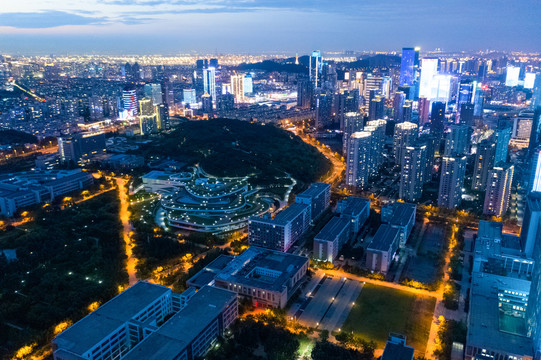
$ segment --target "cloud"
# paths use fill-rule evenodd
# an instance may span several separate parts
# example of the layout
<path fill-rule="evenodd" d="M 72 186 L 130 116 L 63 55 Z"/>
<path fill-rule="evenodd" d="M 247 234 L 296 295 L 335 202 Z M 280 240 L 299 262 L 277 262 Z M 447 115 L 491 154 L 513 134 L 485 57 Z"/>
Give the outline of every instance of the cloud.
<path fill-rule="evenodd" d="M 27 29 L 50 28 L 69 25 L 102 25 L 108 23 L 108 19 L 103 17 L 94 17 L 86 16 L 60 11 L 46 11 L 42 12 L 26 13 L 21 12 L 17 13 L 0 13 L 0 25 L 17 28 Z"/>

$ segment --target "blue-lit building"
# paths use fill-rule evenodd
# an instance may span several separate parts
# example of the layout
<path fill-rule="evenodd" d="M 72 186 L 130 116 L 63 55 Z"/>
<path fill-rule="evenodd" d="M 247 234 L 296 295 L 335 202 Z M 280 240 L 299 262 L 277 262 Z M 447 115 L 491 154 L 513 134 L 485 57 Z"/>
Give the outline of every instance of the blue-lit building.
<path fill-rule="evenodd" d="M 383 223 L 386 223 L 399 230 L 400 239 L 399 246 L 404 247 L 410 235 L 415 224 L 416 212 L 416 205 L 410 203 L 394 202 L 381 208 L 381 219 Z"/>
<path fill-rule="evenodd" d="M 340 214 L 340 217 L 344 218 L 349 220 L 351 226 L 350 229 L 352 234 L 352 238 L 356 236 L 362 227 L 368 219 L 370 215 L 370 200 L 365 198 L 351 196 L 347 198 L 338 202 L 337 205 L 336 212 Z"/>
<path fill-rule="evenodd" d="M 350 223 L 349 219 L 340 217 L 333 217 L 314 238 L 313 251 L 313 257 L 319 260 L 331 262 L 338 256 L 338 253 L 342 246 L 349 240 L 351 223 Z"/>
<path fill-rule="evenodd" d="M 401 63 L 400 74 L 400 86 L 412 86 L 414 82 L 414 69 L 416 56 L 416 52 L 414 48 L 403 48 L 402 51 Z"/>

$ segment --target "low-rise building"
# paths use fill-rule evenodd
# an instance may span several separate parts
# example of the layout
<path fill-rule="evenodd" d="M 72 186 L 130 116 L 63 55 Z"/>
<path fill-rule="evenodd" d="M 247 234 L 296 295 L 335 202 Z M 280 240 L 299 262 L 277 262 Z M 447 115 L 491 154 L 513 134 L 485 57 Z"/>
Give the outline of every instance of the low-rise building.
<path fill-rule="evenodd" d="M 144 360 L 189 360 L 205 355 L 212 344 L 238 316 L 237 297 L 234 292 L 208 286 L 200 289 L 195 295 L 191 289 L 189 299 L 181 305 L 181 295 L 173 293 L 166 287 L 145 282 L 138 282 L 55 337 L 53 341 L 53 354 L 55 360 L 111 360 L 115 359 Z"/>
<path fill-rule="evenodd" d="M 351 225 L 350 229 L 353 237 L 357 235 L 362 227 L 368 219 L 370 215 L 370 200 L 365 198 L 351 196 L 347 198 L 338 202 L 337 205 L 336 212 L 339 213 L 341 218 L 349 219 Z"/>
<path fill-rule="evenodd" d="M 414 360 L 414 348 L 406 345 L 406 336 L 399 334 L 390 333 L 385 346 L 384 351 L 380 360 Z"/>
<path fill-rule="evenodd" d="M 233 258 L 220 256 L 205 268 L 188 280 L 188 286 L 200 287 L 210 285 L 233 291 L 243 297 L 251 299 L 255 306 L 282 308 L 286 306 L 287 302 L 299 287 L 307 272 L 310 259 L 299 256 L 252 246 L 241 254 Z"/>
<path fill-rule="evenodd" d="M 260 217 L 251 217 L 248 223 L 248 227 L 249 241 L 251 245 L 285 252 L 308 230 L 311 219 L 311 206 L 306 204 L 294 203 L 279 213 L 273 218 L 267 215 Z"/>
<path fill-rule="evenodd" d="M 92 175 L 79 169 L 73 170 L 56 170 L 32 171 L 7 174 L 0 176 L 0 214 L 7 216 L 13 216 L 17 210 L 23 208 L 37 204 L 50 201 L 57 197 L 89 186 L 93 183 L 93 179 Z"/>
<path fill-rule="evenodd" d="M 350 232 L 350 219 L 338 217 L 333 217 L 314 238 L 313 251 L 313 257 L 319 260 L 331 262 L 338 256 L 338 253 L 342 246 L 349 240 Z"/>
<path fill-rule="evenodd" d="M 296 203 L 306 204 L 311 207 L 311 219 L 312 221 L 318 218 L 325 210 L 329 208 L 330 204 L 330 184 L 326 183 L 312 183 L 308 189 L 296 195 L 295 200 Z"/>
<path fill-rule="evenodd" d="M 382 207 L 381 218 L 382 222 L 397 228 L 400 230 L 400 248 L 404 247 L 410 235 L 415 224 L 416 210 L 416 205 L 409 203 L 395 202 Z"/>
<path fill-rule="evenodd" d="M 366 250 L 366 265 L 371 271 L 385 273 L 389 270 L 395 254 L 399 247 L 400 231 L 398 227 L 394 227 L 389 224 L 382 224 L 376 232 L 370 244 Z"/>

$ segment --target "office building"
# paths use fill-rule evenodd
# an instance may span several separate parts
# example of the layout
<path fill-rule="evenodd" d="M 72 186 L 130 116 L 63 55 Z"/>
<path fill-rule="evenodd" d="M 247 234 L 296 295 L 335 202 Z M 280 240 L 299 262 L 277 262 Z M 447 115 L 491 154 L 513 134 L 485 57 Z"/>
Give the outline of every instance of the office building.
<path fill-rule="evenodd" d="M 309 78 L 302 78 L 302 77 L 298 79 L 297 86 L 297 104 L 298 108 L 303 109 L 311 109 L 313 101 L 314 91 L 312 84 Z"/>
<path fill-rule="evenodd" d="M 192 106 L 197 103 L 196 92 L 196 90 L 194 89 L 183 89 L 183 101 L 184 105 Z"/>
<path fill-rule="evenodd" d="M 162 104 L 163 102 L 162 86 L 159 84 L 145 84 L 144 87 L 144 96 L 152 99 L 152 103 L 154 106 Z"/>
<path fill-rule="evenodd" d="M 310 211 L 311 215 L 311 221 L 315 220 L 326 210 L 330 207 L 330 201 L 331 189 L 330 184 L 326 183 L 312 183 L 308 189 L 296 195 L 295 200 L 296 203 L 309 205 L 311 209 Z"/>
<path fill-rule="evenodd" d="M 406 146 L 402 149 L 401 154 L 402 157 L 400 161 L 401 170 L 400 175 L 399 198 L 406 201 L 412 202 L 416 202 L 420 200 L 422 195 L 423 185 L 425 181 L 426 169 L 427 149 L 427 145 L 414 145 L 412 146 Z"/>
<path fill-rule="evenodd" d="M 541 236 L 541 193 L 537 192 L 531 192 L 528 196 L 523 228 L 521 232 L 521 242 L 527 255 L 531 255 L 532 259 L 535 263 L 531 277 L 532 284 L 530 291 L 530 296 L 527 307 L 526 315 L 528 330 L 528 335 L 532 338 L 535 358 L 541 355 L 541 244 L 539 240 Z"/>
<path fill-rule="evenodd" d="M 402 110 L 402 117 L 401 121 L 404 122 L 412 122 L 413 112 L 413 102 L 410 100 L 406 100 Z"/>
<path fill-rule="evenodd" d="M 123 110 L 124 110 L 127 117 L 133 117 L 138 114 L 137 98 L 136 89 L 131 87 L 126 87 L 123 91 L 122 95 L 123 105 Z"/>
<path fill-rule="evenodd" d="M 430 106 L 430 102 L 427 98 L 423 97 L 420 97 L 418 101 L 418 121 L 420 126 L 423 126 L 429 122 L 429 114 L 430 114 L 429 110 Z"/>
<path fill-rule="evenodd" d="M 356 112 L 349 112 L 345 114 L 343 121 L 343 130 L 342 128 L 343 134 L 342 138 L 343 142 L 342 145 L 343 155 L 347 157 L 347 149 L 349 142 L 350 137 L 353 133 L 358 132 L 363 130 L 364 125 L 364 121 L 363 117 L 360 113 Z"/>
<path fill-rule="evenodd" d="M 511 137 L 511 127 L 507 126 L 499 126 L 494 132 L 493 136 L 495 140 L 496 145 L 494 162 L 497 164 L 501 162 L 507 162 L 508 152 L 509 145 Z"/>
<path fill-rule="evenodd" d="M 404 247 L 412 231 L 415 224 L 416 212 L 416 205 L 410 203 L 394 202 L 382 207 L 381 212 L 381 221 L 399 230 L 399 247 Z"/>
<path fill-rule="evenodd" d="M 532 157 L 534 150 L 538 148 L 541 143 L 541 106 L 534 107 L 535 108 L 532 120 L 532 123 L 528 148 L 528 154 Z M 541 102 L 541 100 L 538 101 Z"/>
<path fill-rule="evenodd" d="M 402 122 L 403 120 L 403 109 L 406 99 L 406 95 L 403 91 L 399 91 L 394 94 L 393 103 L 393 119 L 397 122 Z"/>
<path fill-rule="evenodd" d="M 372 120 L 383 119 L 384 115 L 385 107 L 385 99 L 383 96 L 379 95 L 374 95 L 376 96 L 371 99 L 370 98 L 369 113 L 369 120 Z"/>
<path fill-rule="evenodd" d="M 475 105 L 470 103 L 465 103 L 460 106 L 459 115 L 459 124 L 464 125 L 471 127 L 475 127 L 474 116 Z"/>
<path fill-rule="evenodd" d="M 228 290 L 207 286 L 195 293 L 189 289 L 187 294 L 176 294 L 166 287 L 145 282 L 138 282 L 79 321 L 55 337 L 53 341 L 53 354 L 55 360 L 114 360 L 173 360 L 182 359 L 191 360 L 204 356 L 217 339 L 234 321 L 238 315 L 236 294 Z"/>
<path fill-rule="evenodd" d="M 416 56 L 416 52 L 414 48 L 403 48 L 402 51 L 401 63 L 400 72 L 400 79 L 399 86 L 413 86 L 415 78 L 414 76 L 414 72 Z"/>
<path fill-rule="evenodd" d="M 258 217 L 251 217 L 248 223 L 248 237 L 251 245 L 286 252 L 308 230 L 311 219 L 311 206 L 306 204 L 294 203 L 278 213 L 273 219 L 268 216 Z"/>
<path fill-rule="evenodd" d="M 239 74 L 235 75 L 232 75 L 230 80 L 231 82 L 231 92 L 235 97 L 236 102 L 240 103 L 244 101 L 244 97 L 245 93 L 244 84 L 245 78 L 244 74 Z"/>
<path fill-rule="evenodd" d="M 213 107 L 213 98 L 210 94 L 206 93 L 201 97 L 202 104 L 201 109 L 202 110 L 204 114 L 208 114 L 209 116 L 213 115 L 214 112 Z"/>
<path fill-rule="evenodd" d="M 520 242 L 517 236 L 502 233 L 502 224 L 496 222 L 480 221 L 474 251 L 467 336 L 466 340 L 465 359 L 470 360 L 479 359 L 486 355 L 494 359 L 532 359 L 533 352 L 532 339 L 528 337 L 526 328 L 527 310 L 531 301 L 531 281 L 535 266 L 533 260 L 522 251 Z"/>
<path fill-rule="evenodd" d="M 153 100 L 150 98 L 145 98 L 139 101 L 139 117 L 140 131 L 141 135 L 146 135 L 157 132 L 158 129 L 157 124 L 157 118 L 155 108 L 153 104 Z"/>
<path fill-rule="evenodd" d="M 368 269 L 374 272 L 382 273 L 386 274 L 390 268 L 395 255 L 399 247 L 399 229 L 388 224 L 381 224 L 379 227 L 366 251 L 366 265 Z"/>
<path fill-rule="evenodd" d="M 399 166 L 403 157 L 402 152 L 405 147 L 413 145 L 417 141 L 418 137 L 418 125 L 410 122 L 405 122 L 396 124 L 394 132 L 393 143 L 393 151 L 395 159 L 395 163 Z"/>
<path fill-rule="evenodd" d="M 401 334 L 390 333 L 388 338 L 382 356 L 380 360 L 414 360 L 414 348 L 406 345 L 406 336 Z"/>
<path fill-rule="evenodd" d="M 506 76 L 505 85 L 511 87 L 518 86 L 519 84 L 520 67 L 516 66 L 508 65 L 506 69 Z"/>
<path fill-rule="evenodd" d="M 212 67 L 208 67 L 210 68 L 203 69 L 203 93 L 207 93 L 211 96 L 212 100 L 215 100 L 217 95 L 216 90 L 216 69 Z"/>
<path fill-rule="evenodd" d="M 320 130 L 331 125 L 333 118 L 333 94 L 329 91 L 324 90 L 320 89 L 316 89 L 315 100 L 315 107 L 316 117 L 315 119 L 316 129 Z"/>
<path fill-rule="evenodd" d="M 441 173 L 438 197 L 438 206 L 443 208 L 454 209 L 460 204 L 462 197 L 462 189 L 464 185 L 464 180 L 466 168 L 466 156 L 459 157 L 443 156 L 442 158 Z"/>
<path fill-rule="evenodd" d="M 322 79 L 321 77 L 322 73 L 322 66 L 323 66 L 322 62 L 321 51 L 317 50 L 312 52 L 309 61 L 309 76 L 311 84 L 314 89 L 321 87 L 321 83 Z"/>
<path fill-rule="evenodd" d="M 313 249 L 313 257 L 318 260 L 330 262 L 332 263 L 334 259 L 338 256 L 338 253 L 344 244 L 348 242 L 351 231 L 350 230 L 351 225 L 349 219 L 340 217 L 332 217 L 331 219 L 314 238 Z"/>
<path fill-rule="evenodd" d="M 363 90 L 364 106 L 365 110 L 369 107 L 370 101 L 377 95 L 383 95 L 383 76 L 376 76 L 371 74 L 364 79 Z"/>
<path fill-rule="evenodd" d="M 370 215 L 370 201 L 371 200 L 359 197 L 350 196 L 345 199 L 338 201 L 336 211 L 341 217 L 346 219 L 350 222 L 351 238 L 355 238 L 359 232 L 361 228 L 365 223 L 368 219 Z"/>
<path fill-rule="evenodd" d="M 430 133 L 437 137 L 439 140 L 443 137 L 446 120 L 445 116 L 446 108 L 446 103 L 442 102 L 433 102 L 432 105 L 431 114 Z"/>
<path fill-rule="evenodd" d="M 469 155 L 470 151 L 471 135 L 471 128 L 465 125 L 453 125 L 449 127 L 450 132 L 446 133 L 445 142 L 444 155 L 448 156 L 465 155 Z"/>
<path fill-rule="evenodd" d="M 488 171 L 488 176 L 484 202 L 483 213 L 486 214 L 501 217 L 505 214 L 508 208 L 514 172 L 514 166 L 510 164 L 501 164 Z"/>
<path fill-rule="evenodd" d="M 496 145 L 491 138 L 481 141 L 477 146 L 477 151 L 475 156 L 475 160 L 472 181 L 472 189 L 475 190 L 481 191 L 486 188 L 487 182 L 488 171 L 493 168 L 494 164 Z"/>
<path fill-rule="evenodd" d="M 10 173 L 0 176 L 0 214 L 9 217 L 13 216 L 19 209 L 27 208 L 33 205 L 52 201 L 56 198 L 74 191 L 86 188 L 93 183 L 93 179 L 92 175 L 79 169 L 73 170 L 51 170 Z"/>
<path fill-rule="evenodd" d="M 253 94 L 253 79 L 251 74 L 249 73 L 244 75 L 244 84 L 243 82 L 244 90 L 244 94 L 245 96 L 249 96 Z"/>
<path fill-rule="evenodd" d="M 235 292 L 241 297 L 250 299 L 253 305 L 259 307 L 265 307 L 284 308 L 291 297 L 303 282 L 308 271 L 309 259 L 305 257 L 270 250 L 252 246 L 241 254 L 233 257 L 222 255 L 187 281 L 188 286 L 199 288 L 209 285 Z"/>
<path fill-rule="evenodd" d="M 90 132 L 77 133 L 70 136 L 64 136 L 58 137 L 58 152 L 60 156 L 60 161 L 65 162 L 84 163 L 90 160 L 90 158 L 96 155 L 102 154 L 106 152 L 105 137 L 105 133 L 100 131 Z"/>
<path fill-rule="evenodd" d="M 432 95 L 433 82 L 434 78 L 438 73 L 438 59 L 430 59 L 424 58 L 426 59 L 422 59 L 421 66 L 421 71 L 419 89 L 419 97 L 426 97 L 430 99 Z"/>
<path fill-rule="evenodd" d="M 372 133 L 371 157 L 374 161 L 371 164 L 371 168 L 370 170 L 371 174 L 376 174 L 384 163 L 384 158 L 383 154 L 386 137 L 386 133 L 387 121 L 379 119 L 381 120 L 375 120 L 367 121 L 363 131 L 368 131 Z"/>

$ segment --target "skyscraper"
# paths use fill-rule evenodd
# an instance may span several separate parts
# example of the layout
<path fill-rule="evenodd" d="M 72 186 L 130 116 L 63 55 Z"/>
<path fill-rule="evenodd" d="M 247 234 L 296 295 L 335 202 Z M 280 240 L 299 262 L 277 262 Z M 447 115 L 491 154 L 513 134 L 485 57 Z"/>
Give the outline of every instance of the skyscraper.
<path fill-rule="evenodd" d="M 441 139 L 443 137 L 445 121 L 446 103 L 440 102 L 432 102 L 431 119 L 430 132 L 438 138 Z"/>
<path fill-rule="evenodd" d="M 213 115 L 213 105 L 212 96 L 211 96 L 207 93 L 206 93 L 201 97 L 202 101 L 202 109 L 203 113 L 208 114 L 209 116 Z"/>
<path fill-rule="evenodd" d="M 387 121 L 379 119 L 375 120 L 367 121 L 363 131 L 368 131 L 372 132 L 372 142 L 371 149 L 372 153 L 371 158 L 373 159 L 370 172 L 371 174 L 375 175 L 379 170 L 383 164 L 384 160 L 383 152 L 384 148 L 386 133 Z"/>
<path fill-rule="evenodd" d="M 163 103 L 163 101 L 162 88 L 160 84 L 145 84 L 144 87 L 144 91 L 145 97 L 151 98 L 152 99 L 153 105 L 158 105 Z"/>
<path fill-rule="evenodd" d="M 349 112 L 345 114 L 343 124 L 343 152 L 344 156 L 347 156 L 347 149 L 349 141 L 350 136 L 354 133 L 363 130 L 363 117 L 360 113 L 356 112 Z"/>
<path fill-rule="evenodd" d="M 496 148 L 496 144 L 490 139 L 484 139 L 478 144 L 475 159 L 472 181 L 472 189 L 481 191 L 486 188 L 488 172 L 495 165 L 494 161 Z"/>
<path fill-rule="evenodd" d="M 413 111 L 413 106 L 412 108 L 413 102 L 410 100 L 406 100 L 403 106 L 402 117 L 402 122 L 410 122 L 412 121 Z"/>
<path fill-rule="evenodd" d="M 312 99 L 314 94 L 314 90 L 311 81 L 307 78 L 299 78 L 297 84 L 297 106 L 302 109 L 310 109 L 312 105 Z"/>
<path fill-rule="evenodd" d="M 203 91 L 211 96 L 212 101 L 216 101 L 216 75 L 215 68 L 210 67 L 206 69 L 203 69 Z"/>
<path fill-rule="evenodd" d="M 460 106 L 459 115 L 460 113 L 459 119 L 459 123 L 467 126 L 472 127 L 475 125 L 474 120 L 474 114 L 475 104 L 465 103 Z"/>
<path fill-rule="evenodd" d="M 393 142 L 393 151 L 395 158 L 395 164 L 400 165 L 402 158 L 402 152 L 405 147 L 410 146 L 414 144 L 418 137 L 418 127 L 416 124 L 409 122 L 405 122 L 396 124 L 394 133 Z"/>
<path fill-rule="evenodd" d="M 403 48 L 402 51 L 401 63 L 400 74 L 400 81 L 399 86 L 412 86 L 414 82 L 414 69 L 416 53 L 415 49 L 411 48 Z"/>
<path fill-rule="evenodd" d="M 244 98 L 245 91 L 244 88 L 244 74 L 238 74 L 236 75 L 232 75 L 231 78 L 231 93 L 235 96 L 235 100 L 240 103 L 241 102 L 243 102 Z"/>
<path fill-rule="evenodd" d="M 506 69 L 506 78 L 505 85 L 511 87 L 517 86 L 519 82 L 520 69 L 521 68 L 516 66 L 508 65 Z"/>
<path fill-rule="evenodd" d="M 332 123 L 332 103 L 333 97 L 331 93 L 327 91 L 323 91 L 322 89 L 318 89 L 318 91 L 315 97 L 316 116 L 315 123 L 317 129 L 322 129 L 328 126 Z"/>
<path fill-rule="evenodd" d="M 415 145 L 413 146 L 406 146 L 401 150 L 402 156 L 400 164 L 401 165 L 399 195 L 400 199 L 411 202 L 416 202 L 421 198 L 424 180 L 426 164 L 427 146 L 425 145 Z"/>
<path fill-rule="evenodd" d="M 529 144 L 528 149 L 528 154 L 531 156 L 541 143 L 541 105 L 535 108 L 533 117 L 532 122 Z"/>
<path fill-rule="evenodd" d="M 393 119 L 398 122 L 402 122 L 403 120 L 403 107 L 405 103 L 406 98 L 406 94 L 401 91 L 399 91 L 394 94 L 393 105 Z"/>
<path fill-rule="evenodd" d="M 438 72 L 438 59 L 422 59 L 419 94 L 420 97 L 424 97 L 431 98 L 434 78 Z"/>
<path fill-rule="evenodd" d="M 249 73 L 244 75 L 244 95 L 252 95 L 253 91 L 253 79 L 251 74 Z"/>
<path fill-rule="evenodd" d="M 509 164 L 502 164 L 496 166 L 488 172 L 487 184 L 484 202 L 483 213 L 500 217 L 504 215 L 508 208 L 511 188 L 514 170 L 514 166 Z"/>
<path fill-rule="evenodd" d="M 497 164 L 501 162 L 503 163 L 507 162 L 509 144 L 511 137 L 511 127 L 506 125 L 498 127 L 494 132 L 494 136 L 496 144 L 495 154 L 495 158 L 494 163 Z"/>
<path fill-rule="evenodd" d="M 155 108 L 152 98 L 146 97 L 139 101 L 139 117 L 140 129 L 141 135 L 145 135 L 153 133 L 158 130 Z"/>
<path fill-rule="evenodd" d="M 470 154 L 471 130 L 468 126 L 462 125 L 452 125 L 449 132 L 446 135 L 444 153 L 447 156 L 466 155 Z"/>
<path fill-rule="evenodd" d="M 196 94 L 196 90 L 194 89 L 183 89 L 183 103 L 190 106 L 197 103 Z"/>
<path fill-rule="evenodd" d="M 462 196 L 462 191 L 466 168 L 466 156 L 458 157 L 443 156 L 442 160 L 438 199 L 438 206 L 443 208 L 454 209 L 460 204 Z"/>
<path fill-rule="evenodd" d="M 429 112 L 430 102 L 427 98 L 423 97 L 420 97 L 418 101 L 419 124 L 419 126 L 424 126 L 425 124 L 429 122 Z"/>
<path fill-rule="evenodd" d="M 367 186 L 370 174 L 370 169 L 374 166 L 370 163 L 373 162 L 371 149 L 372 145 L 372 132 L 368 131 L 359 131 L 361 132 L 356 132 L 351 135 L 349 141 L 346 166 L 346 185 L 355 187 L 364 188 Z"/>
<path fill-rule="evenodd" d="M 384 115 L 385 104 L 385 100 L 383 96 L 379 95 L 376 95 L 375 97 L 371 99 L 369 107 L 369 119 L 372 120 L 383 119 Z"/>
<path fill-rule="evenodd" d="M 311 53 L 309 64 L 309 77 L 314 89 L 320 87 L 321 87 L 321 82 L 322 62 L 321 51 L 316 50 Z"/>
<path fill-rule="evenodd" d="M 138 112 L 137 109 L 137 98 L 136 89 L 131 87 L 126 87 L 123 91 L 122 100 L 123 98 L 123 109 L 127 112 L 127 116 L 130 117 L 136 116 Z"/>

